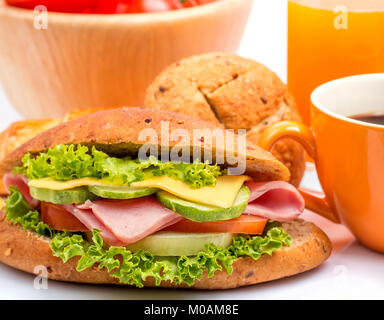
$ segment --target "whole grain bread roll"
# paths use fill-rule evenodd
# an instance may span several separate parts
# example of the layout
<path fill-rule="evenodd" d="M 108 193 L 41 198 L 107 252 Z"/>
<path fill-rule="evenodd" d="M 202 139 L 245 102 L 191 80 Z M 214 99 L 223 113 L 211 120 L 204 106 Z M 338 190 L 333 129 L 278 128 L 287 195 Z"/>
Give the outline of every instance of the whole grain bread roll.
<path fill-rule="evenodd" d="M 277 75 L 263 65 L 252 60 L 225 53 L 209 53 L 184 59 L 171 65 L 160 74 L 147 89 L 144 103 L 144 107 L 172 111 L 185 114 L 205 120 L 228 129 L 246 129 L 250 141 L 257 143 L 261 134 L 267 126 L 283 120 L 289 120 L 300 121 L 293 98 L 289 93 L 286 86 Z M 305 156 L 303 148 L 296 142 L 290 139 L 282 139 L 276 143 L 271 153 L 289 168 L 291 175 L 290 181 L 293 185 L 298 186 L 303 176 L 305 168 Z"/>
<path fill-rule="evenodd" d="M 197 281 L 191 288 L 185 284 L 173 284 L 164 280 L 159 287 L 173 288 L 214 289 L 230 289 L 278 279 L 294 275 L 315 268 L 329 257 L 332 247 L 329 239 L 320 229 L 313 224 L 302 220 L 296 220 L 288 223 L 283 223 L 283 227 L 292 237 L 292 245 L 275 252 L 271 256 L 264 255 L 256 261 L 249 257 L 239 258 L 234 262 L 233 274 L 229 275 L 224 271 L 217 271 L 212 278 L 208 278 L 206 272 L 202 280 Z M 0 261 L 10 266 L 29 273 L 34 273 L 35 266 L 46 266 L 49 279 L 71 282 L 99 284 L 119 284 L 118 279 L 111 277 L 106 269 L 99 270 L 96 266 L 80 272 L 76 271 L 78 258 L 73 258 L 64 264 L 61 259 L 53 256 L 50 247 L 50 238 L 39 236 L 35 233 L 22 229 L 21 227 L 5 221 L 4 214 L 0 210 Z M 155 287 L 154 278 L 148 278 L 143 285 L 147 287 Z"/>

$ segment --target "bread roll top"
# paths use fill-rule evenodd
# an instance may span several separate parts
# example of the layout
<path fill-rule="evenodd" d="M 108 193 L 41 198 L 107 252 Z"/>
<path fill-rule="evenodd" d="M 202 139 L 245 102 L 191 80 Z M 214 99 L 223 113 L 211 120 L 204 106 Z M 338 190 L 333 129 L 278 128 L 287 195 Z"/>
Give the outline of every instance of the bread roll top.
<path fill-rule="evenodd" d="M 200 154 L 202 159 L 207 152 L 212 154 L 212 162 L 216 163 L 219 156 L 223 163 L 217 163 L 225 167 L 233 167 L 236 159 L 245 159 L 245 173 L 256 181 L 289 180 L 289 170 L 270 153 L 249 142 L 243 147 L 239 144 L 238 136 L 229 134 L 227 137 L 225 130 L 210 123 L 187 116 L 166 111 L 132 107 L 101 111 L 94 113 L 66 122 L 39 134 L 6 156 L 0 163 L 0 179 L 5 174 L 12 171 L 14 167 L 21 164 L 21 160 L 26 153 L 37 154 L 60 144 L 80 144 L 90 146 L 94 146 L 99 150 L 112 155 L 125 156 L 137 156 L 140 149 L 143 145 L 152 147 L 159 150 L 158 155 L 162 151 L 171 152 L 174 147 L 178 150 L 189 148 L 191 156 Z M 228 139 L 232 139 L 233 145 L 227 144 Z M 220 141 L 217 137 L 224 137 L 225 141 Z M 211 133 L 215 134 L 213 138 L 208 137 Z"/>

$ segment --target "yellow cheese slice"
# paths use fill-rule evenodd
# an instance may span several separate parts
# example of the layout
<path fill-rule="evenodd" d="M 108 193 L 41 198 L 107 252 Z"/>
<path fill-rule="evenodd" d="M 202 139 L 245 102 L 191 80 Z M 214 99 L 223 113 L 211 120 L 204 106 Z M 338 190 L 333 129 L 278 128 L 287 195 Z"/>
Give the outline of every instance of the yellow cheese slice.
<path fill-rule="evenodd" d="M 82 186 L 97 185 L 101 186 L 104 185 L 117 185 L 113 184 L 107 180 L 100 179 L 96 178 L 84 178 L 73 180 L 63 182 L 54 180 L 50 178 L 43 178 L 36 180 L 30 180 L 28 184 L 32 187 L 54 190 L 65 190 L 74 188 Z"/>
<path fill-rule="evenodd" d="M 4 200 L 0 197 L 0 210 L 3 210 L 5 208 L 5 204 Z"/>
<path fill-rule="evenodd" d="M 217 178 L 217 182 L 215 186 L 209 186 L 196 189 L 184 182 L 165 176 L 153 177 L 149 179 L 132 183 L 129 187 L 136 188 L 156 188 L 164 190 L 186 200 L 218 207 L 227 208 L 231 207 L 240 189 L 245 181 L 249 180 L 249 176 L 222 176 Z M 57 181 L 50 178 L 44 178 L 42 179 L 29 181 L 29 186 L 46 189 L 55 190 L 65 190 L 83 186 L 97 185 L 101 186 L 106 185 L 116 185 L 107 180 L 92 178 L 85 178 L 63 182 Z"/>
<path fill-rule="evenodd" d="M 167 176 L 161 176 L 159 177 L 155 177 L 147 180 L 136 182 L 131 184 L 131 187 L 140 188 L 146 187 L 147 188 L 158 188 L 166 191 L 186 200 L 211 205 L 218 207 L 227 208 L 231 207 L 240 189 L 245 181 L 249 179 L 247 176 L 224 176 L 218 177 L 216 185 L 212 187 L 208 186 L 197 189 L 193 189 L 187 184 L 179 180 L 173 179 Z"/>

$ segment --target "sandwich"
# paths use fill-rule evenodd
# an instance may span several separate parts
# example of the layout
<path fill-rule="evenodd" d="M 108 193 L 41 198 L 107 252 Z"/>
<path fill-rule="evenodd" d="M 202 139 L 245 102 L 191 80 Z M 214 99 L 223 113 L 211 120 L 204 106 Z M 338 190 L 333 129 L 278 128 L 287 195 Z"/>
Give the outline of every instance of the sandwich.
<path fill-rule="evenodd" d="M 283 120 L 301 121 L 293 96 L 288 91 L 287 87 L 276 74 L 261 63 L 229 53 L 207 53 L 182 59 L 171 65 L 158 75 L 149 86 L 145 96 L 144 107 L 170 111 L 186 114 L 228 129 L 247 129 L 247 140 L 257 144 L 261 134 L 268 126 Z M 290 182 L 295 186 L 299 185 L 305 170 L 305 154 L 301 145 L 288 137 L 277 142 L 271 151 L 274 156 L 283 163 L 290 171 Z"/>
<path fill-rule="evenodd" d="M 315 268 L 327 259 L 331 251 L 331 244 L 327 236 L 315 225 L 298 218 L 304 209 L 304 199 L 289 182 L 289 170 L 271 154 L 248 142 L 243 149 L 239 135 L 224 135 L 224 130 L 210 123 L 172 112 L 141 108 L 123 108 L 97 112 L 66 122 L 39 134 L 10 153 L 0 163 L 0 174 L 9 193 L 4 202 L 0 218 L 0 262 L 33 274 L 36 266 L 45 266 L 48 279 L 73 282 L 99 284 L 121 284 L 139 287 L 155 287 L 210 289 L 228 289 L 283 278 Z M 219 140 L 221 132 L 226 140 L 223 145 Z M 215 139 L 208 138 L 209 132 L 215 132 Z M 236 139 L 233 144 L 227 143 L 230 137 Z M 244 159 L 244 167 L 238 165 Z"/>

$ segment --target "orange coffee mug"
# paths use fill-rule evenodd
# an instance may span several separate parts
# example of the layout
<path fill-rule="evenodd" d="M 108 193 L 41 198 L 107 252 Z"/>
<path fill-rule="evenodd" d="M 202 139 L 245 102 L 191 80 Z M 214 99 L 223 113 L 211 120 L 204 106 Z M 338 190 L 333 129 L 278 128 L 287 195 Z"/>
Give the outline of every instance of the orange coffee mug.
<path fill-rule="evenodd" d="M 269 151 L 274 143 L 282 137 L 291 137 L 303 145 L 310 157 L 314 159 L 317 172 L 324 194 L 315 193 L 303 188 L 299 189 L 305 199 L 307 208 L 335 222 L 341 222 L 347 226 L 361 243 L 367 247 L 377 251 L 384 252 L 384 125 L 375 124 L 356 120 L 349 117 L 364 114 L 379 114 L 384 115 L 384 74 L 369 74 L 349 77 L 336 80 L 323 84 L 314 91 L 311 96 L 311 128 L 300 123 L 288 121 L 277 123 L 266 129 L 260 140 L 260 145 Z"/>

